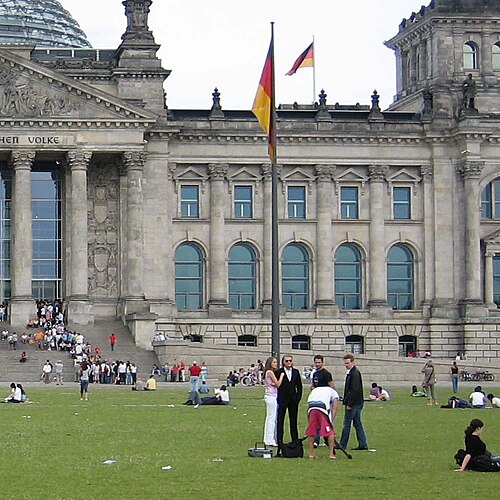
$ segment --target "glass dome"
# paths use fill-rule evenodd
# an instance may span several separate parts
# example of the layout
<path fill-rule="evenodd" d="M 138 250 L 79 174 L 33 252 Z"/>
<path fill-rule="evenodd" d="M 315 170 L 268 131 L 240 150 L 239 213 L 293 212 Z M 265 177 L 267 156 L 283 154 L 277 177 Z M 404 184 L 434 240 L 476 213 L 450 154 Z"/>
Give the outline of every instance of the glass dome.
<path fill-rule="evenodd" d="M 78 24 L 57 0 L 0 0 L 0 44 L 27 44 L 47 48 L 61 47 L 84 48 L 92 47 Z"/>

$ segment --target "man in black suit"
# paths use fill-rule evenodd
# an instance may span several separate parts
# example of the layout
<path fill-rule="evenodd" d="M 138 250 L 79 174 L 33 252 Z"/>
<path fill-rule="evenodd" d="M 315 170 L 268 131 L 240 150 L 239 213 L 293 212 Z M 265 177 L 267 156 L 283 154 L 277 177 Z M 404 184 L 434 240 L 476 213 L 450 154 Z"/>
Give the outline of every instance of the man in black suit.
<path fill-rule="evenodd" d="M 298 439 L 298 430 L 297 421 L 299 404 L 302 396 L 302 381 L 299 371 L 293 367 L 293 358 L 289 354 L 282 357 L 282 367 L 276 371 L 276 376 L 279 380 L 281 373 L 285 374 L 278 390 L 277 403 L 278 401 L 277 430 L 277 441 L 280 452 L 283 441 L 285 415 L 288 409 L 291 441 Z"/>

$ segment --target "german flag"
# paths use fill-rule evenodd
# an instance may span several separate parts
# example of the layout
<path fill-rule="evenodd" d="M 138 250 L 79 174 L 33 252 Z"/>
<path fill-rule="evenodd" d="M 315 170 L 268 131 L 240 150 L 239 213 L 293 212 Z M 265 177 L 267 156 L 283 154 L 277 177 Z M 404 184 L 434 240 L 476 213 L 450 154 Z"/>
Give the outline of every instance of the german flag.
<path fill-rule="evenodd" d="M 272 34 L 271 41 L 261 77 L 253 105 L 252 110 L 262 128 L 266 133 L 268 137 L 268 143 L 269 157 L 273 163 L 275 159 L 275 140 L 274 97 L 274 91 L 273 87 L 274 81 L 274 37 Z"/>
<path fill-rule="evenodd" d="M 297 59 L 288 73 L 286 73 L 287 76 L 291 76 L 296 73 L 298 69 L 306 67 L 314 67 L 314 42 L 312 42 L 306 49 Z"/>

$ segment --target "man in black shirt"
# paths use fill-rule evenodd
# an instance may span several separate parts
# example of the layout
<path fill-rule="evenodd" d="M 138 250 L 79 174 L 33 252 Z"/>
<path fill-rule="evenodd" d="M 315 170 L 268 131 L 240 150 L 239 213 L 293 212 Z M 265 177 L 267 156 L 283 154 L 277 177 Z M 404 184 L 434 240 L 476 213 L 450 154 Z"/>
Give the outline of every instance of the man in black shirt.
<path fill-rule="evenodd" d="M 324 359 L 322 355 L 315 355 L 314 360 L 314 364 L 315 368 L 312 374 L 311 380 L 312 380 L 311 390 L 317 387 L 324 387 L 329 386 L 334 389 L 335 387 L 332 376 L 330 372 L 324 368 Z"/>
<path fill-rule="evenodd" d="M 328 387 L 335 388 L 332 376 L 330 372 L 324 368 L 324 359 L 322 355 L 315 355 L 313 360 L 314 362 L 314 370 L 311 377 L 311 390 L 318 387 Z M 320 437 L 319 433 L 315 436 L 314 444 L 314 448 L 317 448 L 319 445 Z M 324 442 L 327 443 L 326 437 Z"/>

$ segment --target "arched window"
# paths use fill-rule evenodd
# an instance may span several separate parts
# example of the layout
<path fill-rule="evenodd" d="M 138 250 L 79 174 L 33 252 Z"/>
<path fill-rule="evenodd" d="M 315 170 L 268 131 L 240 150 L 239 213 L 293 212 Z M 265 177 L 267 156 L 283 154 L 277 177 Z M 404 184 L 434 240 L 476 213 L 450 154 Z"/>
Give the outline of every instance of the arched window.
<path fill-rule="evenodd" d="M 251 247 L 245 244 L 236 244 L 231 249 L 229 253 L 228 275 L 229 281 L 229 303 L 232 309 L 239 310 L 248 310 L 255 309 L 256 301 L 256 260 L 255 253 Z"/>
<path fill-rule="evenodd" d="M 405 357 L 414 357 L 417 349 L 416 337 L 411 335 L 404 335 L 399 337 L 398 341 L 399 345 L 399 355 Z"/>
<path fill-rule="evenodd" d="M 294 335 L 296 336 L 292 336 L 292 349 L 299 350 L 310 350 L 311 348 L 311 339 L 309 336 L 305 335 Z"/>
<path fill-rule="evenodd" d="M 495 304 L 500 307 L 500 255 L 495 255 L 493 258 L 493 299 Z"/>
<path fill-rule="evenodd" d="M 257 345 L 257 337 L 253 335 L 244 334 L 246 335 L 242 335 L 238 336 L 238 346 L 256 347 Z"/>
<path fill-rule="evenodd" d="M 286 310 L 303 310 L 308 308 L 309 300 L 309 268 L 308 255 L 306 251 L 301 245 L 295 244 L 290 244 L 284 249 L 282 259 L 282 301 Z"/>
<path fill-rule="evenodd" d="M 387 299 L 389 304 L 393 309 L 402 310 L 413 308 L 413 292 L 414 288 L 413 279 L 413 256 L 410 250 L 404 245 L 400 244 L 396 244 L 389 250 L 387 260 Z"/>
<path fill-rule="evenodd" d="M 487 185 L 483 190 L 481 196 L 481 218 L 488 219 L 495 219 L 500 218 L 500 178 L 496 179 Z"/>
<path fill-rule="evenodd" d="M 500 71 L 500 42 L 498 42 L 493 45 L 492 50 L 492 62 L 493 70 L 498 71 Z"/>
<path fill-rule="evenodd" d="M 183 243 L 176 249 L 175 256 L 175 298 L 178 310 L 198 310 L 203 308 L 203 261 L 201 252 L 196 244 L 188 243 Z"/>
<path fill-rule="evenodd" d="M 477 46 L 472 42 L 466 42 L 463 47 L 463 65 L 464 69 L 478 69 L 478 56 L 477 58 L 478 53 Z"/>
<path fill-rule="evenodd" d="M 334 271 L 335 275 L 335 299 L 336 303 L 341 310 L 361 309 L 361 262 L 360 253 L 354 245 L 348 244 L 343 244 L 336 250 L 335 255 Z"/>
<path fill-rule="evenodd" d="M 346 343 L 346 351 L 355 355 L 364 353 L 364 337 L 357 335 L 351 335 L 346 337 L 345 341 Z"/>

